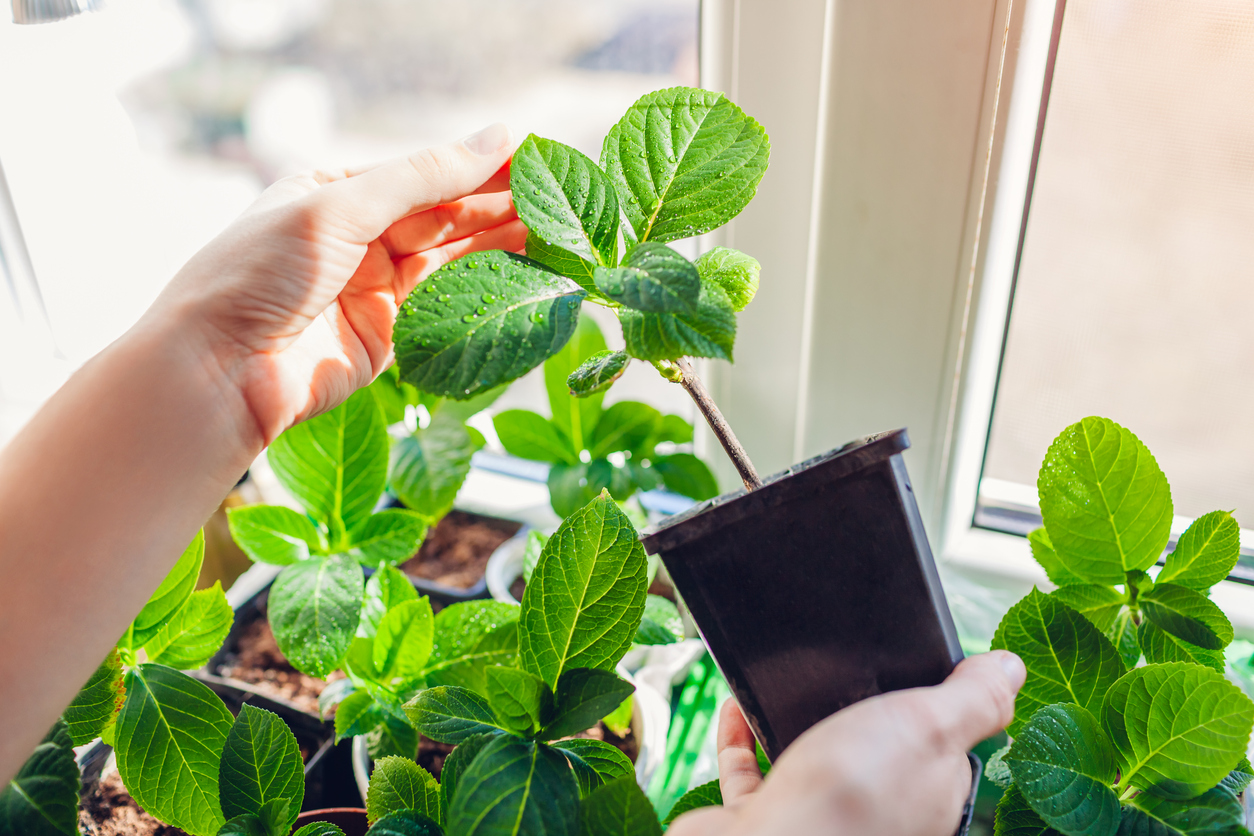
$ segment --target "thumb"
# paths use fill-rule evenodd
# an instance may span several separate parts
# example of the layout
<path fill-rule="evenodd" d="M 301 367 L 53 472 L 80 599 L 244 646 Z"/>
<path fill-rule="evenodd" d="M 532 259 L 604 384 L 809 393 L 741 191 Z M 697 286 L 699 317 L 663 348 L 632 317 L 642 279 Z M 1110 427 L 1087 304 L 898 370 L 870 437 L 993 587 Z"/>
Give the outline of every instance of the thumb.
<path fill-rule="evenodd" d="M 941 685 L 924 691 L 933 711 L 929 713 L 940 724 L 936 731 L 947 746 L 960 751 L 967 751 L 979 742 L 1002 730 L 1013 719 L 1016 694 L 1026 679 L 1026 668 L 1017 655 L 1004 650 L 997 650 L 967 658 L 961 662 Z"/>
<path fill-rule="evenodd" d="M 454 143 L 421 150 L 407 157 L 365 170 L 355 175 L 329 183 L 308 196 L 320 214 L 325 212 L 353 243 L 366 244 L 376 239 L 391 225 L 402 218 L 454 201 L 478 191 L 504 168 L 514 149 L 511 131 L 504 124 L 496 123 Z"/>
<path fill-rule="evenodd" d="M 757 790 L 763 781 L 756 754 L 756 741 L 734 698 L 728 698 L 724 703 L 720 712 L 717 742 L 720 787 L 724 805 L 732 805 Z"/>

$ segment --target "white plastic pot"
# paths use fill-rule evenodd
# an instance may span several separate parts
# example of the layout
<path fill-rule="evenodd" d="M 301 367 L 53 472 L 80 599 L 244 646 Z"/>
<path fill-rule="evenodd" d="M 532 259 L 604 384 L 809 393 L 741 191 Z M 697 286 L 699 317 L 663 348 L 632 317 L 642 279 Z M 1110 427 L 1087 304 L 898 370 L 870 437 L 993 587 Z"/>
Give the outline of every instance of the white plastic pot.
<path fill-rule="evenodd" d="M 634 695 L 631 728 L 640 748 L 635 765 L 637 781 L 642 788 L 646 788 L 654 773 L 664 760 L 670 720 L 670 703 L 652 687 L 636 680 L 621 666 L 616 672 L 637 687 Z M 363 801 L 367 798 L 370 773 L 374 765 L 368 753 L 365 735 L 354 737 L 351 752 L 354 778 Z"/>
<path fill-rule="evenodd" d="M 485 570 L 485 576 L 489 593 L 494 600 L 512 604 L 521 604 L 510 594 L 510 587 L 523 573 L 525 550 L 530 527 L 526 525 L 512 537 L 500 545 L 490 557 Z"/>

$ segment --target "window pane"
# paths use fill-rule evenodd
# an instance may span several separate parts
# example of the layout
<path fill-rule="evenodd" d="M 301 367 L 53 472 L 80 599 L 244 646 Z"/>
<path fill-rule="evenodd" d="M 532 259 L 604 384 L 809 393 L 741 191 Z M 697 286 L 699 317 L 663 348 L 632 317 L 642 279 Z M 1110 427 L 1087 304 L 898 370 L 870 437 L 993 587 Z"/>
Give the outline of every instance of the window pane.
<path fill-rule="evenodd" d="M 1172 484 L 1175 513 L 1191 517 L 1217 508 L 1232 509 L 1245 526 L 1254 527 L 1254 143 L 1254 6 L 1243 0 L 1068 0 L 981 490 L 982 498 L 1031 506 L 1040 461 L 1056 433 L 1086 415 L 1104 415 L 1130 428 L 1150 447 Z"/>

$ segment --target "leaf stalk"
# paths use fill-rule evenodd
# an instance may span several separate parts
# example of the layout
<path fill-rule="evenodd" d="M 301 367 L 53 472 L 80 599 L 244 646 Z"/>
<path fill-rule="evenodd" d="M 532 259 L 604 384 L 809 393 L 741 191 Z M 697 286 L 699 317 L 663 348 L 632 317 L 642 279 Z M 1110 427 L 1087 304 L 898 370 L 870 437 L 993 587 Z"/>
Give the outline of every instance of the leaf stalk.
<path fill-rule="evenodd" d="M 752 491 L 762 486 L 762 481 L 743 447 L 693 368 L 688 358 L 681 358 L 674 362 L 681 374 L 680 384 L 687 391 L 736 468 L 747 490 Z"/>

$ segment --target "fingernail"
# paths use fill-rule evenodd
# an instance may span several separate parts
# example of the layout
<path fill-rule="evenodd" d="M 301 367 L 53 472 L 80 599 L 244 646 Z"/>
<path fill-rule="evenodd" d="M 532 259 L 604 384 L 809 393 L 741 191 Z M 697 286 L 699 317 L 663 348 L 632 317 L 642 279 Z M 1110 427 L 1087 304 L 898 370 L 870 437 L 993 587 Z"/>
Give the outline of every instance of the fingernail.
<path fill-rule="evenodd" d="M 1000 650 L 995 652 L 997 660 L 1009 680 L 1013 682 L 1021 685 L 1026 677 L 1026 670 L 1024 664 L 1018 656 L 1008 651 Z"/>
<path fill-rule="evenodd" d="M 501 149 L 510 139 L 510 129 L 502 123 L 496 123 L 462 139 L 463 143 L 472 153 L 483 156 L 489 155 Z"/>

